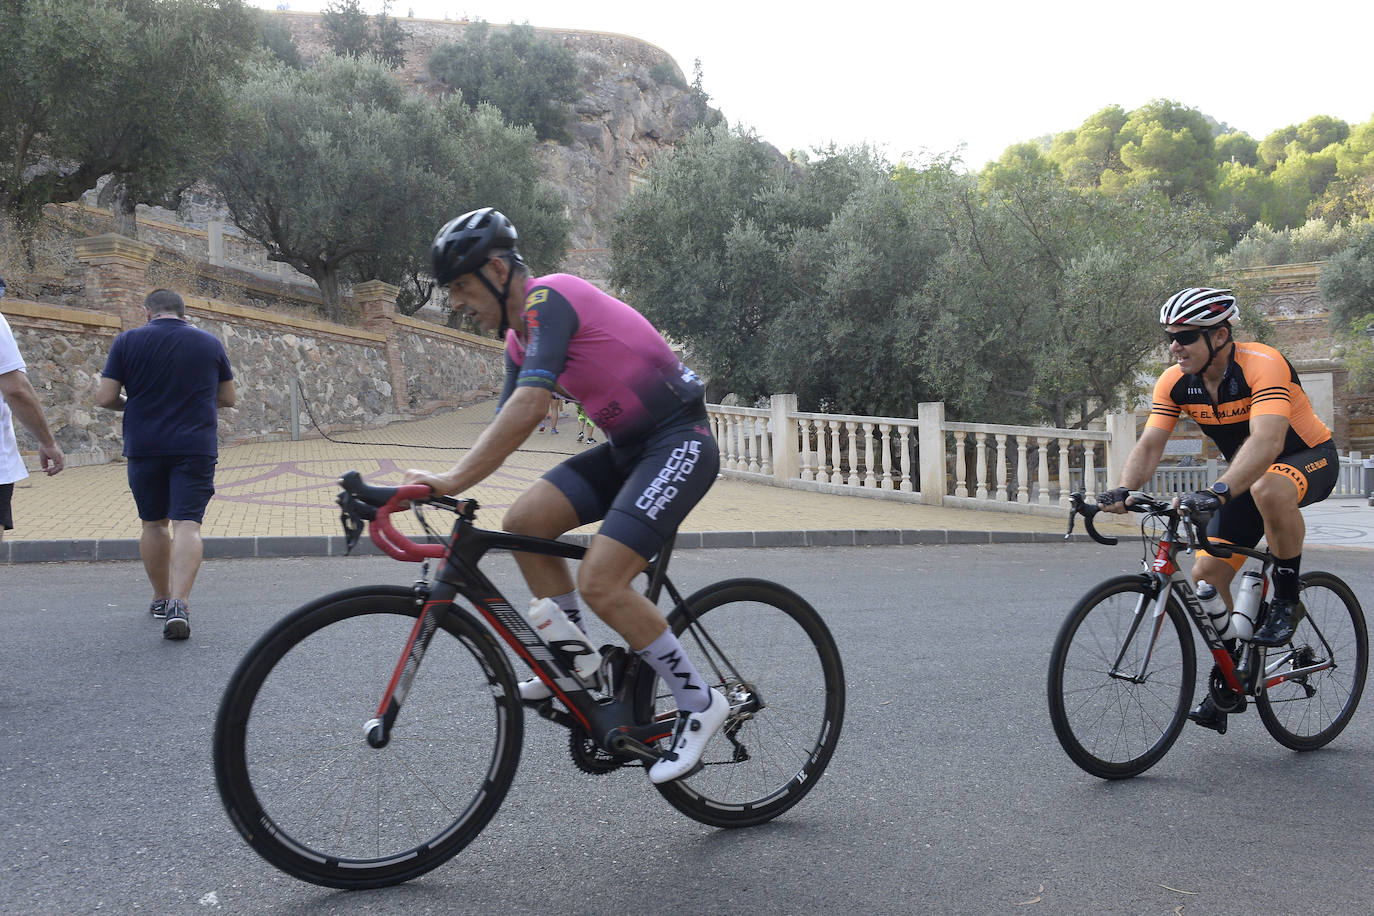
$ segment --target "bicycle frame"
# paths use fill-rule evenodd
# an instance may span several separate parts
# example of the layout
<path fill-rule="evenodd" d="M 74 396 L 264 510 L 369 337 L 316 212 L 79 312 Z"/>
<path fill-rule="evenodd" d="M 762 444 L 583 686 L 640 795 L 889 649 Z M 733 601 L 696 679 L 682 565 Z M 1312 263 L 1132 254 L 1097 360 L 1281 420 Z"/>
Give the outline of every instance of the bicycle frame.
<path fill-rule="evenodd" d="M 377 717 L 366 724 L 367 740 L 373 747 L 385 746 L 432 636 L 446 613 L 457 612 L 456 596 L 467 600 L 492 629 L 546 683 L 570 711 L 565 713 L 546 701 L 535 707 L 541 716 L 569 728 L 581 727 L 598 745 L 615 754 L 632 756 L 651 764 L 661 756 L 650 744 L 670 735 L 676 714 L 669 714 L 646 724 L 636 725 L 635 697 L 629 693 L 642 659 L 632 653 L 609 701 L 597 698 L 545 644 L 523 614 L 515 610 L 478 566 L 490 550 L 520 551 L 577 560 L 585 556 L 586 548 L 564 542 L 477 528 L 474 521 L 477 504 L 471 500 L 450 505 L 459 513 L 446 544 L 416 544 L 393 527 L 388 517 L 407 501 L 429 497 L 428 486 L 402 486 L 369 519 L 369 534 L 374 543 L 393 558 L 414 562 L 438 558 L 442 562 L 432 581 L 416 582 L 417 599 L 424 603 L 379 706 Z M 665 587 L 676 607 L 683 607 L 682 598 L 665 574 L 672 547 L 671 539 L 645 570 L 650 580 L 645 594 L 654 604 Z M 345 491 L 361 498 L 366 486 L 345 478 Z M 698 639 L 710 640 L 704 633 L 693 630 Z"/>
<path fill-rule="evenodd" d="M 1264 647 L 1244 643 L 1239 665 L 1231 655 L 1196 595 L 1190 576 L 1180 568 L 1177 557 L 1180 550 L 1200 549 L 1219 557 L 1239 553 L 1261 561 L 1263 582 L 1261 602 L 1268 598 L 1272 560 L 1268 552 L 1235 545 L 1215 545 L 1203 535 L 1204 544 L 1195 544 L 1179 537 L 1180 517 L 1173 514 L 1144 573 L 1155 584 L 1153 600 L 1142 596 L 1135 612 L 1135 616 L 1109 673 L 1111 677 L 1142 684 L 1148 677 L 1155 643 L 1162 627 L 1170 594 L 1174 595 L 1188 614 L 1211 654 L 1225 686 L 1238 695 L 1255 694 L 1259 679 L 1250 673 L 1263 671 L 1263 689 L 1268 689 L 1292 679 L 1334 667 L 1331 648 L 1313 621 L 1312 626 L 1326 650 L 1326 659 L 1312 665 L 1274 674 L 1296 655 L 1292 648 L 1275 653 L 1277 658 L 1269 659 Z M 1144 621 L 1147 605 L 1153 629 L 1148 646 L 1134 674 L 1121 670 L 1121 664 L 1129 647 Z M 1105 538 L 1096 531 L 1080 499 L 1076 499 L 1074 511 L 1082 513 L 1090 535 L 1101 543 L 1116 544 L 1116 538 Z"/>

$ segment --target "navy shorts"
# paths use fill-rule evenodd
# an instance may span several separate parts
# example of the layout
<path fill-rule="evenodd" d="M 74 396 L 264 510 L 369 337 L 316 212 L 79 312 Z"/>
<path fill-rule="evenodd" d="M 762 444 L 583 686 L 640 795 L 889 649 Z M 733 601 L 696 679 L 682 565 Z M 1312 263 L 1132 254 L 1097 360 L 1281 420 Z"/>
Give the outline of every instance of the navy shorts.
<path fill-rule="evenodd" d="M 156 456 L 128 458 L 127 471 L 129 485 L 142 520 L 155 521 L 166 519 L 201 522 L 208 502 L 215 492 L 213 482 L 217 459 L 213 456 L 194 455 L 190 456 Z"/>
<path fill-rule="evenodd" d="M 667 427 L 628 447 L 605 443 L 578 454 L 543 475 L 569 499 L 581 525 L 604 519 L 600 533 L 629 547 L 647 559 L 652 559 L 714 482 L 719 470 L 719 448 L 704 418 Z"/>
<path fill-rule="evenodd" d="M 1333 443 L 1329 441 L 1315 447 L 1281 456 L 1265 472 L 1279 474 L 1292 480 L 1298 488 L 1301 506 L 1307 506 L 1325 499 L 1333 490 L 1339 476 L 1339 455 Z M 1264 520 L 1248 490 L 1229 502 L 1214 514 L 1208 529 L 1209 537 L 1252 548 L 1256 546 L 1264 533 Z M 1237 569 L 1244 561 L 1245 557 L 1235 556 L 1233 564 Z"/>
<path fill-rule="evenodd" d="M 7 530 L 12 530 L 13 526 L 12 509 L 12 496 L 14 487 L 14 483 L 0 484 L 0 529 Z"/>

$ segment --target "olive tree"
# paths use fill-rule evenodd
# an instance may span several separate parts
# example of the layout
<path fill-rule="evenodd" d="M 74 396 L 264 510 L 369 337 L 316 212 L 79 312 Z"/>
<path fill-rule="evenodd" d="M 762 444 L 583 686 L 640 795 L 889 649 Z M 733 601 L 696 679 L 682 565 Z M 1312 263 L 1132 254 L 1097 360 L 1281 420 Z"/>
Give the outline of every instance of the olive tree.
<path fill-rule="evenodd" d="M 561 258 L 568 230 L 560 199 L 539 183 L 532 130 L 507 127 L 493 109 L 471 111 L 454 99 L 436 102 L 408 92 L 376 58 L 349 59 L 326 54 L 310 71 L 298 71 L 273 62 L 255 65 L 235 102 L 232 122 L 237 141 L 216 163 L 212 174 L 236 225 L 266 248 L 270 259 L 287 263 L 317 281 L 330 319 L 340 318 L 341 282 L 368 275 L 400 285 L 417 282 L 426 269 L 424 260 L 435 229 L 450 216 L 483 204 L 501 207 L 520 227 L 533 263 L 549 267 Z"/>

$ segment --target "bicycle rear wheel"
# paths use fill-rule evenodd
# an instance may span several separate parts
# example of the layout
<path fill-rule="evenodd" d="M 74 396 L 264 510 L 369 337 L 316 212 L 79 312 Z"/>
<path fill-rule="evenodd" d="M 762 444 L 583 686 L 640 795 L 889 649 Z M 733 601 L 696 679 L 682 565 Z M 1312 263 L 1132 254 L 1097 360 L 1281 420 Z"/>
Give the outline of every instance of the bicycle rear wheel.
<path fill-rule="evenodd" d="M 1346 727 L 1358 705 L 1367 673 L 1368 651 L 1366 624 L 1358 599 L 1344 582 L 1330 573 L 1314 572 L 1302 576 L 1300 599 L 1304 613 L 1288 646 L 1267 650 L 1267 687 L 1256 699 L 1256 707 L 1266 728 L 1277 741 L 1293 750 L 1312 751 L 1330 742 Z M 1304 674 L 1293 672 L 1330 662 L 1330 667 Z"/>
<path fill-rule="evenodd" d="M 1153 766 L 1175 742 L 1185 722 L 1197 675 L 1193 636 L 1184 611 L 1170 594 L 1165 615 L 1156 622 L 1149 616 L 1156 593 L 1153 581 L 1143 576 L 1123 576 L 1106 581 L 1080 600 L 1063 624 L 1053 647 L 1048 683 L 1048 699 L 1054 731 L 1065 751 L 1079 767 L 1100 778 L 1117 779 L 1135 776 Z M 1142 666 L 1148 655 L 1149 663 L 1142 673 Z"/>
<path fill-rule="evenodd" d="M 228 683 L 216 721 L 213 752 L 218 789 L 232 822 L 249 844 L 271 864 L 304 881 L 348 890 L 401 883 L 446 862 L 476 836 L 499 807 L 514 777 L 521 748 L 523 715 L 509 662 L 490 634 L 461 610 L 451 609 L 436 630 L 385 747 L 375 749 L 365 741 L 365 724 L 373 718 L 418 616 L 419 606 L 409 589 L 378 585 L 336 593 L 301 607 L 270 629 L 247 654 Z"/>
<path fill-rule="evenodd" d="M 727 698 L 732 710 L 721 731 L 706 748 L 702 769 L 690 777 L 655 786 L 669 803 L 685 815 L 708 825 L 731 828 L 755 825 L 774 818 L 802 800 L 823 773 L 838 742 L 844 714 L 845 690 L 842 662 L 833 639 L 821 616 L 800 596 L 778 584 L 756 579 L 731 579 L 708 586 L 684 600 L 691 613 L 675 610 L 668 621 L 703 678 Z M 672 695 L 645 664 L 638 695 L 645 721 L 677 715 Z M 688 633 L 688 620 L 699 622 Z"/>

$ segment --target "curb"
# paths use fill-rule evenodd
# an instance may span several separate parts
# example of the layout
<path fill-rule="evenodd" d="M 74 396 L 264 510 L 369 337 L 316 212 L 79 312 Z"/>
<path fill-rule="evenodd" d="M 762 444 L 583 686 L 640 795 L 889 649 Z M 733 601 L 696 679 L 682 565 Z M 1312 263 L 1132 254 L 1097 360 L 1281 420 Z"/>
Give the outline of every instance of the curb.
<path fill-rule="evenodd" d="M 1021 543 L 1063 543 L 1065 536 L 1046 532 L 1008 532 L 949 529 L 834 529 L 824 530 L 680 532 L 675 547 L 681 549 L 883 546 L 924 546 Z M 0 564 L 70 562 L 131 561 L 139 560 L 139 539 L 8 540 L 0 543 Z M 342 535 L 316 536 L 221 537 L 204 539 L 204 558 L 301 558 L 345 556 L 345 540 Z M 353 548 L 354 556 L 384 556 L 383 552 L 365 537 Z M 562 539 L 585 547 L 591 535 L 568 535 Z M 1073 534 L 1068 540 L 1078 542 L 1091 540 L 1086 534 Z"/>

